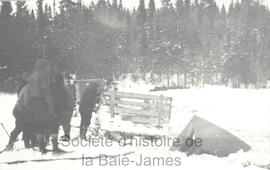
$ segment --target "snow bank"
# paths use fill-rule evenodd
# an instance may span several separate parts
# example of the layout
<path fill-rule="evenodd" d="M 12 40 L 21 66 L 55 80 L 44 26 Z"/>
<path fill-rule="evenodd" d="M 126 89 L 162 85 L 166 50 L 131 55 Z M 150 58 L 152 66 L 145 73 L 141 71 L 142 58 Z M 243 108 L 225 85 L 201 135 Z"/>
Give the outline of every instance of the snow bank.
<path fill-rule="evenodd" d="M 168 126 L 158 133 L 163 133 L 171 137 L 177 136 L 188 123 L 194 114 L 195 114 L 231 132 L 252 146 L 252 150 L 246 153 L 240 152 L 232 154 L 227 158 L 220 158 L 208 155 L 193 156 L 187 157 L 184 153 L 178 152 L 171 152 L 166 148 L 155 148 L 127 147 L 93 148 L 86 150 L 83 148 L 68 148 L 75 151 L 72 156 L 77 156 L 85 152 L 88 154 L 95 156 L 101 153 L 122 153 L 132 151 L 136 152 L 134 154 L 127 156 L 131 159 L 139 159 L 140 155 L 152 157 L 155 156 L 163 156 L 181 157 L 181 167 L 168 167 L 172 169 L 177 169 L 181 168 L 185 169 L 238 169 L 253 170 L 260 169 L 254 165 L 268 165 L 270 162 L 270 104 L 269 100 L 270 96 L 270 89 L 257 90 L 235 89 L 213 86 L 209 86 L 199 89 L 171 90 L 155 92 L 148 92 L 153 86 L 142 82 L 136 83 L 127 80 L 120 83 L 118 86 L 119 91 L 153 94 L 173 97 L 171 121 Z M 0 165 L 0 169 L 32 169 L 36 168 L 41 169 L 85 169 L 97 167 L 102 169 L 109 168 L 106 166 L 102 167 L 98 166 L 88 167 L 81 166 L 81 160 L 73 160 L 75 161 L 36 162 L 14 165 Z M 14 126 L 14 119 L 12 115 L 12 109 L 16 101 L 16 95 L 10 94 L 0 94 L 0 122 L 3 122 L 6 127 L 10 132 Z M 6 153 L 0 156 L 0 162 L 9 160 L 28 159 L 32 159 L 44 157 L 33 151 L 29 150 L 23 150 L 25 151 Z M 125 130 L 136 132 L 138 128 L 148 133 L 153 133 L 153 129 L 149 127 L 140 125 L 136 126 L 129 122 L 122 122 Z M 107 121 L 110 115 L 103 107 L 99 114 L 105 119 L 101 122 L 102 126 L 109 125 Z M 2 128 L 0 130 L 0 150 L 4 147 L 8 139 Z M 165 169 L 161 166 L 142 167 L 144 168 L 155 169 Z M 74 118 L 72 122 L 74 126 L 78 126 L 79 118 Z M 22 142 L 15 143 L 19 148 L 23 147 Z M 128 169 L 134 169 L 139 167 L 129 165 Z M 72 135 L 75 136 L 78 131 L 76 128 Z M 49 155 L 44 156 L 49 158 L 55 156 Z M 125 167 L 109 167 L 120 169 Z"/>
<path fill-rule="evenodd" d="M 252 148 L 248 153 L 241 153 L 231 154 L 228 160 L 238 162 L 250 162 L 257 165 L 268 165 L 270 162 L 269 154 L 270 156 L 270 101 L 269 103 L 270 95 L 270 89 L 235 89 L 217 86 L 206 86 L 203 88 L 197 88 L 177 90 L 172 90 L 153 92 L 148 91 L 154 87 L 143 83 L 137 83 L 133 86 L 131 81 L 128 85 L 128 87 L 134 87 L 136 88 L 125 88 L 127 85 L 120 85 L 118 90 L 122 90 L 129 92 L 136 92 L 140 93 L 143 91 L 149 94 L 163 95 L 173 98 L 171 118 L 171 123 L 164 130 L 167 132 L 159 132 L 162 134 L 167 133 L 167 136 L 174 137 L 178 136 L 194 115 L 195 114 L 229 131 L 250 145 Z M 124 129 L 132 129 L 132 125 Z M 133 126 L 135 132 L 137 128 Z"/>

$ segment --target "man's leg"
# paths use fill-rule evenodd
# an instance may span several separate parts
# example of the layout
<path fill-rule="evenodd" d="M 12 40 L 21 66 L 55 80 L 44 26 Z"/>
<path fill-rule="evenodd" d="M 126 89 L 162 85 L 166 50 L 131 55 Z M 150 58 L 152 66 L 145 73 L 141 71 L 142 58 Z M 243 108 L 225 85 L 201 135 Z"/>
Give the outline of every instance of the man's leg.
<path fill-rule="evenodd" d="M 86 139 L 86 134 L 87 128 L 86 127 L 87 113 L 85 112 L 80 112 L 81 116 L 80 131 L 80 138 L 82 139 Z"/>
<path fill-rule="evenodd" d="M 39 149 L 40 152 L 44 154 L 48 152 L 47 148 L 46 150 L 47 142 L 47 135 L 48 137 L 47 131 L 49 124 L 48 125 L 48 120 L 47 116 L 38 116 L 36 120 L 37 130 L 36 132 L 37 136 L 37 142 Z"/>
<path fill-rule="evenodd" d="M 36 125 L 36 134 L 38 146 L 41 153 L 47 153 L 48 150 L 46 148 L 46 133 L 48 121 L 48 109 L 47 104 L 45 100 L 37 99 L 31 99 L 33 100 L 29 101 L 29 110 L 31 114 L 32 112 Z"/>
<path fill-rule="evenodd" d="M 86 138 L 87 131 L 91 121 L 91 114 L 90 113 L 86 113 L 83 120 L 83 124 L 82 135 L 83 139 L 87 139 Z"/>
<path fill-rule="evenodd" d="M 6 150 L 13 150 L 13 147 L 16 140 L 18 136 L 23 130 L 23 122 L 22 122 L 20 117 L 16 116 L 15 119 L 16 119 L 15 122 L 15 127 L 13 131 L 11 132 L 10 137 L 8 144 L 6 148 Z"/>
<path fill-rule="evenodd" d="M 58 134 L 54 133 L 55 134 L 51 134 L 50 136 L 52 144 L 53 149 L 53 153 L 58 154 L 65 153 L 65 151 L 61 149 L 60 149 L 58 145 L 59 145 L 58 140 Z"/>
<path fill-rule="evenodd" d="M 32 129 L 30 116 L 29 115 L 24 117 L 23 128 L 23 139 L 25 147 L 26 148 L 31 148 L 31 142 L 30 144 L 31 135 L 31 131 L 34 129 Z"/>
<path fill-rule="evenodd" d="M 80 138 L 82 136 L 83 122 L 84 116 L 82 111 L 78 112 L 80 113 L 80 119 L 81 117 L 80 124 Z"/>
<path fill-rule="evenodd" d="M 47 139 L 48 135 L 47 130 L 49 125 L 48 123 L 48 119 L 44 117 L 38 120 L 40 121 L 37 121 L 37 140 L 39 149 L 41 153 L 46 153 L 49 151 L 46 149 L 47 143 Z"/>
<path fill-rule="evenodd" d="M 36 131 L 32 131 L 30 134 L 30 138 L 31 146 L 30 147 L 32 148 L 37 146 L 37 136 L 36 138 L 37 134 L 36 136 Z"/>
<path fill-rule="evenodd" d="M 30 121 L 25 122 L 25 127 L 23 131 L 23 138 L 25 146 L 25 148 L 31 148 L 35 147 L 37 143 L 36 130 L 36 128 L 38 127 L 34 126 L 34 124 L 32 120 Z"/>
<path fill-rule="evenodd" d="M 70 139 L 70 136 L 71 124 L 70 124 L 71 122 L 73 111 L 69 110 L 67 112 L 66 110 L 66 114 L 65 117 L 63 121 L 63 125 L 64 135 L 65 139 L 68 140 Z"/>
<path fill-rule="evenodd" d="M 31 148 L 30 139 L 29 131 L 30 130 L 26 129 L 24 130 L 23 131 L 23 139 L 25 147 L 26 148 Z"/>
<path fill-rule="evenodd" d="M 37 133 L 37 127 L 35 119 L 32 118 L 30 122 L 29 137 L 31 142 L 31 146 L 32 148 L 37 146 L 37 137 L 36 139 Z"/>
<path fill-rule="evenodd" d="M 58 134 L 60 122 L 61 121 L 54 118 L 48 118 L 50 119 L 48 123 L 49 123 L 50 126 L 48 128 L 49 136 L 51 140 L 53 149 L 53 152 L 56 154 L 62 153 L 66 152 L 62 150 L 58 147 Z"/>
<path fill-rule="evenodd" d="M 48 152 L 48 150 L 46 148 L 46 134 L 44 134 L 38 133 L 37 136 L 37 141 L 39 149 L 40 152 L 44 154 Z"/>

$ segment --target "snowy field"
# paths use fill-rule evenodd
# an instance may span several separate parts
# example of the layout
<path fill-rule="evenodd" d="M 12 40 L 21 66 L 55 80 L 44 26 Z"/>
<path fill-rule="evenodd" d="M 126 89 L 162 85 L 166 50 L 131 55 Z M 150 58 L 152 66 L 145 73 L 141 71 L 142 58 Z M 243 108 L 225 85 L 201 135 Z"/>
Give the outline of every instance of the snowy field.
<path fill-rule="evenodd" d="M 86 157 L 90 156 L 93 157 L 103 154 L 114 156 L 120 154 L 119 158 L 126 157 L 132 160 L 139 160 L 140 156 L 147 157 L 164 157 L 181 158 L 181 165 L 168 167 L 174 169 L 244 169 L 248 170 L 255 169 L 262 169 L 257 166 L 263 167 L 270 164 L 270 90 L 266 89 L 257 90 L 249 89 L 235 89 L 213 86 L 208 86 L 198 89 L 194 88 L 183 90 L 170 90 L 159 92 L 148 92 L 153 86 L 140 83 L 135 84 L 129 82 L 125 82 L 119 85 L 119 91 L 124 91 L 168 96 L 173 98 L 171 121 L 167 126 L 160 130 L 140 126 L 136 126 L 127 122 L 114 122 L 121 124 L 120 128 L 125 131 L 142 131 L 149 133 L 159 131 L 160 134 L 164 134 L 170 137 L 176 137 L 188 123 L 193 115 L 197 115 L 229 131 L 250 145 L 253 148 L 248 152 L 244 153 L 240 151 L 225 158 L 220 158 L 209 155 L 191 156 L 187 157 L 184 153 L 178 152 L 170 152 L 168 147 L 142 147 L 120 146 L 115 142 L 109 147 L 89 147 L 75 146 L 64 148 L 66 150 L 75 151 L 71 153 L 61 156 L 55 156 L 50 154 L 42 155 L 32 150 L 21 150 L 10 152 L 5 152 L 0 155 L 0 170 L 17 169 L 28 169 L 32 168 L 43 169 L 73 169 L 108 168 L 127 168 L 124 166 L 100 166 L 96 158 L 92 166 L 85 166 L 80 158 L 71 160 L 65 158 L 79 158 L 83 155 Z M 1 115 L 0 122 L 4 123 L 9 133 L 14 126 L 14 119 L 12 115 L 12 109 L 16 101 L 16 95 L 10 94 L 0 94 L 0 113 Z M 101 127 L 105 129 L 114 128 L 108 122 L 109 113 L 105 112 L 101 108 L 100 115 Z M 34 160 L 43 159 L 62 159 L 62 160 L 43 162 L 30 162 L 9 165 L 4 162 L 12 162 L 18 160 Z M 8 141 L 8 137 L 1 127 L 0 132 L 0 151 L 4 148 Z M 73 126 L 72 131 L 72 137 L 78 136 L 78 128 L 74 128 L 79 124 L 79 117 L 75 117 L 72 122 Z M 143 168 L 156 169 L 163 169 L 165 166 L 143 166 Z M 20 141 L 16 143 L 17 148 L 23 148 L 23 143 Z M 139 167 L 132 164 L 128 168 L 134 169 Z"/>

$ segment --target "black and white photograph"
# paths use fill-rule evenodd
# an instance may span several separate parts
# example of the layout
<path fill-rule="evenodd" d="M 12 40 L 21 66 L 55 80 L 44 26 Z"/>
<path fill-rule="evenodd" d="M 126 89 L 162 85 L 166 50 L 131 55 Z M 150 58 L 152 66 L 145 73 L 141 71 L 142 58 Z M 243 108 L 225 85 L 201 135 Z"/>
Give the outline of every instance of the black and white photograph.
<path fill-rule="evenodd" d="M 0 170 L 60 170 L 119 169 L 194 170 L 206 169 L 211 170 L 270 170 L 270 0 L 0 0 Z"/>

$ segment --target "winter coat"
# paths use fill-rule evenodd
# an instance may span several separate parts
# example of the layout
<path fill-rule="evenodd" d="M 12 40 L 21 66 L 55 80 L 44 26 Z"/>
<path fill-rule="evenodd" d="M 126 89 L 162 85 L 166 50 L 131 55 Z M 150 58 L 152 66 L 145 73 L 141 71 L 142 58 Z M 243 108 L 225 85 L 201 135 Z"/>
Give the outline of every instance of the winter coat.
<path fill-rule="evenodd" d="M 49 75 L 45 72 L 40 71 L 36 71 L 31 74 L 31 75 L 28 82 L 29 86 L 27 96 L 28 94 L 28 101 L 30 102 L 33 100 L 39 99 L 40 100 L 45 100 L 48 108 L 48 114 L 54 114 L 54 107 L 52 93 L 51 89 L 51 85 Z"/>
<path fill-rule="evenodd" d="M 50 77 L 51 79 L 51 87 L 53 96 L 54 106 L 55 115 L 60 118 L 61 117 L 65 114 L 66 106 L 67 95 L 66 92 L 64 84 L 62 80 L 62 78 L 60 74 L 58 73 L 53 73 L 55 74 Z"/>
<path fill-rule="evenodd" d="M 97 102 L 98 94 L 97 87 L 98 85 L 93 83 L 86 87 L 86 88 L 83 93 L 81 98 L 79 110 L 81 114 L 83 113 L 87 113 L 91 114 L 95 105 Z"/>
<path fill-rule="evenodd" d="M 66 109 L 69 110 L 73 110 L 75 106 L 75 98 L 73 94 L 73 91 L 71 85 L 66 85 L 65 87 L 65 91 L 67 96 L 66 97 L 66 102 L 65 106 L 66 104 Z"/>

